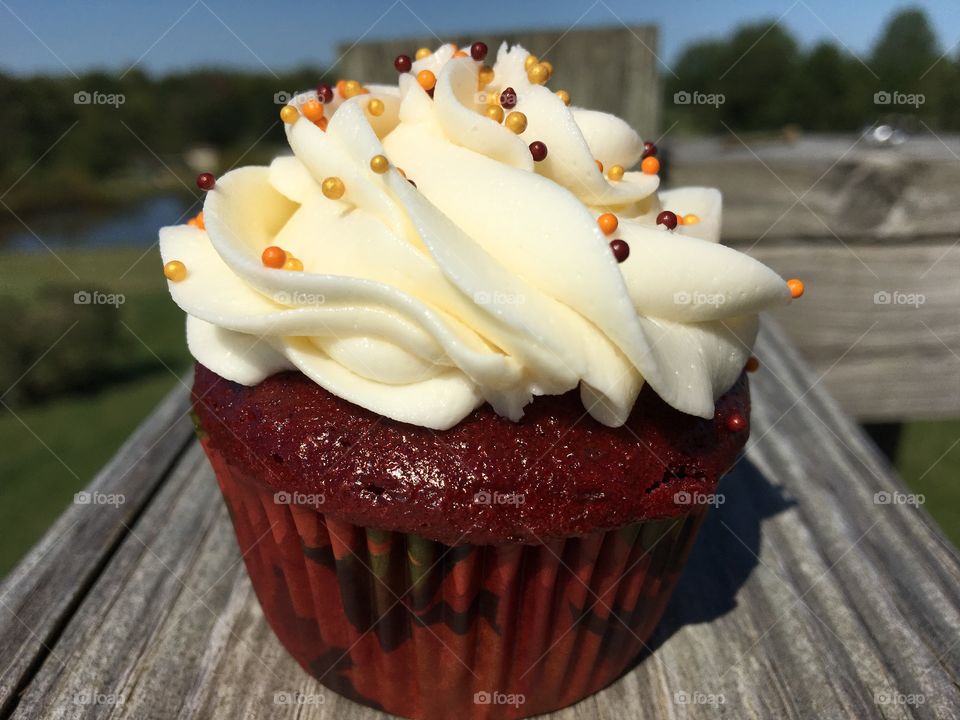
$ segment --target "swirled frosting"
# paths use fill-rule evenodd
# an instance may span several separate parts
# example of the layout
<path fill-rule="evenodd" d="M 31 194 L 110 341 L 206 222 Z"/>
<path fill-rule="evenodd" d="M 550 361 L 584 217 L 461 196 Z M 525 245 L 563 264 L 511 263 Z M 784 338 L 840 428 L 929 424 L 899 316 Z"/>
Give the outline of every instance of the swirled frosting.
<path fill-rule="evenodd" d="M 632 167 L 640 160 L 644 143 L 626 123 L 612 115 L 568 106 L 550 89 L 528 81 L 523 48 L 500 46 L 492 82 L 478 93 L 479 64 L 447 44 L 400 76 L 398 87 L 366 86 L 370 93 L 326 103 L 326 130 L 302 117 L 285 128 L 294 155 L 279 157 L 268 167 L 244 167 L 221 176 L 204 202 L 205 229 L 183 225 L 160 230 L 163 261 L 180 260 L 187 267 L 186 279 L 168 284 L 174 300 L 187 314 L 187 340 L 194 358 L 224 378 L 250 386 L 283 369 L 297 369 L 334 394 L 389 418 L 437 429 L 450 428 L 483 402 L 515 421 L 535 395 L 564 393 L 579 386 L 586 412 L 608 427 L 624 423 L 645 381 L 672 407 L 703 418 L 713 417 L 715 400 L 740 376 L 756 336 L 759 311 L 791 300 L 786 282 L 766 266 L 719 243 L 721 199 L 717 190 L 695 187 L 659 192 L 657 175 L 627 171 L 619 181 L 607 180 L 597 165 Z M 519 135 L 484 114 L 486 94 L 513 87 L 528 126 Z M 618 264 L 596 219 L 609 211 L 620 220 L 615 237 L 629 243 L 629 258 Z M 266 246 L 279 246 L 302 262 L 303 271 L 266 268 L 260 256 Z M 669 231 L 654 222 L 661 209 L 699 216 L 700 222 Z M 346 190 L 337 200 L 324 195 L 322 182 L 338 177 Z M 413 77 L 424 68 L 436 73 L 432 97 Z M 535 139 L 547 145 L 547 157 L 536 163 L 528 146 Z M 389 159 L 390 170 L 374 173 L 369 161 L 380 153 Z M 373 97 L 384 102 L 380 116 L 366 111 Z"/>

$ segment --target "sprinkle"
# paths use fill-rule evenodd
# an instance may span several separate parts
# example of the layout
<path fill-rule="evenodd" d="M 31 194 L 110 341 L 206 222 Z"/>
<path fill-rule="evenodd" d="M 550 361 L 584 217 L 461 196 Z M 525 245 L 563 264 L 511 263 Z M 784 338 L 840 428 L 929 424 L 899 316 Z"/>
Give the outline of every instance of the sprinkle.
<path fill-rule="evenodd" d="M 338 177 L 332 176 L 326 178 L 322 181 L 321 188 L 322 192 L 327 198 L 336 200 L 342 197 L 345 191 L 345 187 L 343 181 Z"/>
<path fill-rule="evenodd" d="M 203 213 L 202 211 L 192 218 L 188 220 L 187 224 L 192 227 L 196 227 L 197 229 L 204 230 L 205 226 Z"/>
<path fill-rule="evenodd" d="M 424 69 L 417 73 L 416 80 L 423 89 L 428 91 L 434 88 L 437 80 L 435 75 L 432 71 Z"/>
<path fill-rule="evenodd" d="M 180 282 L 185 279 L 187 273 L 187 269 L 183 262 L 177 260 L 173 260 L 165 263 L 163 270 L 165 277 L 172 282 Z"/>
<path fill-rule="evenodd" d="M 284 270 L 293 271 L 304 271 L 304 266 L 302 261 L 296 258 L 291 255 L 288 255 L 282 267 Z"/>
<path fill-rule="evenodd" d="M 553 64 L 548 61 L 541 61 L 541 65 L 545 67 L 548 73 L 548 77 L 552 76 L 554 69 Z"/>
<path fill-rule="evenodd" d="M 758 359 L 754 356 L 750 356 L 747 361 L 745 367 L 746 372 L 751 373 L 755 372 L 760 368 L 760 363 Z"/>
<path fill-rule="evenodd" d="M 485 109 L 484 114 L 489 118 L 498 123 L 502 123 L 504 119 L 504 109 L 498 105 L 490 105 Z"/>
<path fill-rule="evenodd" d="M 527 72 L 528 70 L 539 62 L 539 58 L 537 56 L 530 54 L 525 59 L 524 64 L 524 68 Z"/>
<path fill-rule="evenodd" d="M 282 268 L 287 258 L 287 254 L 282 248 L 275 246 L 269 246 L 263 250 L 261 257 L 262 264 L 267 267 L 277 269 Z"/>
<path fill-rule="evenodd" d="M 477 61 L 483 61 L 486 57 L 488 53 L 488 46 L 484 43 L 480 41 L 472 43 L 470 50 L 470 54 L 473 59 Z"/>
<path fill-rule="evenodd" d="M 616 239 L 610 242 L 610 247 L 618 263 L 622 263 L 629 257 L 630 249 L 628 244 L 623 239 Z"/>
<path fill-rule="evenodd" d="M 287 124 L 293 124 L 299 119 L 300 113 L 295 106 L 285 105 L 280 109 L 280 117 L 283 122 Z"/>
<path fill-rule="evenodd" d="M 379 116 L 383 114 L 385 107 L 383 101 L 377 98 L 372 98 L 367 105 L 367 110 L 371 116 Z"/>
<path fill-rule="evenodd" d="M 516 106 L 517 102 L 517 96 L 516 92 L 513 88 L 508 86 L 500 93 L 499 100 L 500 104 L 505 110 L 509 110 Z"/>
<path fill-rule="evenodd" d="M 796 299 L 800 297 L 804 294 L 805 288 L 804 283 L 798 279 L 794 278 L 787 281 L 787 285 L 790 291 L 792 298 Z"/>
<path fill-rule="evenodd" d="M 546 144 L 538 140 L 530 143 L 529 148 L 534 161 L 538 162 L 542 161 L 547 157 L 548 151 Z"/>
<path fill-rule="evenodd" d="M 301 111 L 304 116 L 305 117 L 312 122 L 315 122 L 324 116 L 324 105 L 318 100 L 311 99 L 305 102 L 301 107 Z"/>
<path fill-rule="evenodd" d="M 677 227 L 678 221 L 677 215 L 673 212 L 668 210 L 664 210 L 657 215 L 656 224 L 665 226 L 668 230 L 672 230 Z"/>
<path fill-rule="evenodd" d="M 598 224 L 600 228 L 605 235 L 611 235 L 617 230 L 619 223 L 615 214 L 607 212 L 600 215 L 597 219 Z"/>
<path fill-rule="evenodd" d="M 342 97 L 344 97 L 344 91 L 345 85 L 347 81 L 343 79 L 339 79 L 336 84 L 336 90 L 338 94 Z"/>
<path fill-rule="evenodd" d="M 317 126 L 317 127 L 323 131 L 326 131 L 328 123 L 328 119 L 326 117 L 322 117 L 313 123 Z"/>
<path fill-rule="evenodd" d="M 484 65 L 478 70 L 478 89 L 481 89 L 493 81 L 495 73 L 492 67 Z"/>
<path fill-rule="evenodd" d="M 603 166 L 602 162 L 598 159 L 596 159 L 595 162 L 598 169 L 601 174 L 603 173 Z"/>
<path fill-rule="evenodd" d="M 406 180 L 407 176 L 405 172 L 402 168 L 398 167 L 396 167 L 397 172 L 404 178 L 405 178 Z"/>
<path fill-rule="evenodd" d="M 565 105 L 569 106 L 571 101 L 571 97 L 569 93 L 565 90 L 559 90 L 554 93 L 558 96 Z"/>
<path fill-rule="evenodd" d="M 745 429 L 747 425 L 745 418 L 741 414 L 734 413 L 729 416 L 726 421 L 726 427 L 731 432 L 739 432 Z"/>
<path fill-rule="evenodd" d="M 609 168 L 607 175 L 608 178 L 613 181 L 618 181 L 622 180 L 624 173 L 624 168 L 620 165 L 614 165 Z"/>
<path fill-rule="evenodd" d="M 469 57 L 468 53 L 462 50 L 458 50 L 454 53 L 453 57 L 456 58 L 462 58 Z"/>
<path fill-rule="evenodd" d="M 647 141 L 643 145 L 643 151 L 642 158 L 652 157 L 657 155 L 657 146 L 653 142 Z"/>
<path fill-rule="evenodd" d="M 527 72 L 528 78 L 531 83 L 538 84 L 544 84 L 549 79 L 550 74 L 544 63 L 537 63 L 529 68 Z"/>
<path fill-rule="evenodd" d="M 370 167 L 372 171 L 378 174 L 384 174 L 389 168 L 389 161 L 384 155 L 378 154 L 373 157 L 370 162 Z"/>
<path fill-rule="evenodd" d="M 683 215 L 678 213 L 676 214 L 678 226 L 681 226 L 685 224 L 685 219 Z"/>
<path fill-rule="evenodd" d="M 333 90 L 329 84 L 325 83 L 319 83 L 316 88 L 318 99 L 321 103 L 327 104 L 333 101 Z"/>
<path fill-rule="evenodd" d="M 209 191 L 213 189 L 216 181 L 214 175 L 208 172 L 204 172 L 197 176 L 196 183 L 199 188 L 204 191 Z"/>
<path fill-rule="evenodd" d="M 399 54 L 394 61 L 394 66 L 398 73 L 406 73 L 410 71 L 412 67 L 412 62 L 410 56 L 403 54 Z"/>
<path fill-rule="evenodd" d="M 358 94 L 362 88 L 361 84 L 355 80 L 346 80 L 343 86 L 341 94 L 346 100 Z"/>
<path fill-rule="evenodd" d="M 432 54 L 431 49 L 424 47 L 417 50 L 415 54 L 415 59 L 418 60 L 425 58 Z"/>
<path fill-rule="evenodd" d="M 504 122 L 507 127 L 516 134 L 521 134 L 527 129 L 527 118 L 522 112 L 514 111 L 507 115 Z"/>
<path fill-rule="evenodd" d="M 684 216 L 683 219 L 683 225 L 694 225 L 700 223 L 700 219 L 698 215 L 690 213 Z"/>
<path fill-rule="evenodd" d="M 408 181 L 416 190 L 417 186 L 417 185 L 412 179 L 408 179 Z"/>
<path fill-rule="evenodd" d="M 641 161 L 641 169 L 644 174 L 653 175 L 657 174 L 660 169 L 660 162 L 655 156 L 648 156 Z"/>

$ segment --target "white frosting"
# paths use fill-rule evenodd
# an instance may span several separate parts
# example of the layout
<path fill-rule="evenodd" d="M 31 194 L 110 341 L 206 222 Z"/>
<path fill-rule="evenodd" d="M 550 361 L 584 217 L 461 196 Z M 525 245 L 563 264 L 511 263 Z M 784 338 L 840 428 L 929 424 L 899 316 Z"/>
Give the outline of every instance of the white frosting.
<path fill-rule="evenodd" d="M 400 77 L 399 87 L 368 86 L 370 93 L 328 103 L 326 133 L 304 118 L 285 127 L 294 156 L 277 158 L 270 167 L 244 167 L 221 176 L 205 200 L 205 231 L 184 224 L 160 230 L 162 259 L 184 262 L 188 277 L 168 285 L 173 298 L 188 315 L 188 343 L 194 358 L 227 379 L 250 386 L 281 370 L 296 368 L 334 394 L 389 418 L 438 429 L 449 429 L 484 401 L 515 421 L 535 395 L 563 393 L 579 386 L 586 410 L 606 426 L 624 423 L 645 380 L 671 406 L 700 417 L 712 418 L 715 400 L 739 377 L 756 336 L 758 311 L 790 300 L 787 284 L 765 265 L 719 244 L 721 197 L 715 189 L 687 188 L 657 194 L 658 176 L 628 171 L 620 182 L 608 181 L 595 164 L 633 166 L 644 148 L 639 136 L 616 116 L 566 106 L 550 89 L 527 82 L 524 49 L 500 47 L 490 93 L 512 85 L 529 126 L 520 136 L 484 116 L 476 61 L 456 57 L 448 44 Z M 630 258 L 618 265 L 595 218 L 611 210 L 621 223 L 615 235 L 630 244 Z M 303 262 L 304 272 L 266 268 L 259 257 L 268 245 L 279 246 Z M 700 223 L 667 231 L 654 223 L 662 208 L 700 216 Z M 347 190 L 338 201 L 323 196 L 320 183 L 332 175 L 341 178 Z M 416 83 L 413 74 L 426 67 L 438 75 L 433 99 Z M 537 139 L 548 145 L 547 159 L 534 163 L 527 145 Z M 370 170 L 370 158 L 386 154 L 392 168 L 381 176 Z M 384 100 L 385 113 L 373 118 L 364 108 L 373 96 Z M 416 189 L 395 168 L 402 167 Z"/>

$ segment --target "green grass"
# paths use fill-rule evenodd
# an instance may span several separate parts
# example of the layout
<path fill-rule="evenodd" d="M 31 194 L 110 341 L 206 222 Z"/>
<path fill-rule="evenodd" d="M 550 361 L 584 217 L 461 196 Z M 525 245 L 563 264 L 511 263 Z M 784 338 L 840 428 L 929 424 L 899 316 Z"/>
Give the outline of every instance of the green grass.
<path fill-rule="evenodd" d="M 91 311 L 118 312 L 126 327 L 121 328 L 132 363 L 141 370 L 89 393 L 58 397 L 42 404 L 15 408 L 16 416 L 0 408 L 0 528 L 4 529 L 0 553 L 0 578 L 17 562 L 88 482 L 177 380 L 165 366 L 179 374 L 186 370 L 190 361 L 185 347 L 183 313 L 170 301 L 161 272 L 159 254 L 154 248 L 141 259 L 142 251 L 126 250 L 88 251 L 58 253 L 64 263 L 80 277 L 79 281 L 50 253 L 30 255 L 0 254 L 0 292 L 22 300 L 34 297 L 45 284 L 104 288 L 125 294 L 127 300 L 118 310 L 90 307 Z M 897 468 L 914 491 L 926 495 L 926 508 L 956 545 L 960 545 L 960 445 L 960 420 L 906 424 Z M 41 359 L 36 372 L 50 359 Z M 69 348 L 70 334 L 63 341 Z"/>

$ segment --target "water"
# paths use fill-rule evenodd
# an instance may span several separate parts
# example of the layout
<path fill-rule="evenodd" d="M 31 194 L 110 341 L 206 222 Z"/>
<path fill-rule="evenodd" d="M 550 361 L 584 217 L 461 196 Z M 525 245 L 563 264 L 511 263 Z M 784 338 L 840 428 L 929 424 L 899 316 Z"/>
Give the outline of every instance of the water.
<path fill-rule="evenodd" d="M 133 203 L 117 207 L 89 209 L 84 208 L 53 211 L 23 218 L 29 230 L 11 216 L 0 228 L 0 250 L 19 252 L 45 252 L 44 244 L 53 249 L 75 248 L 148 247 L 157 241 L 158 229 L 162 226 L 183 222 L 201 209 L 199 203 L 190 211 L 191 199 L 176 195 L 161 194 Z"/>

